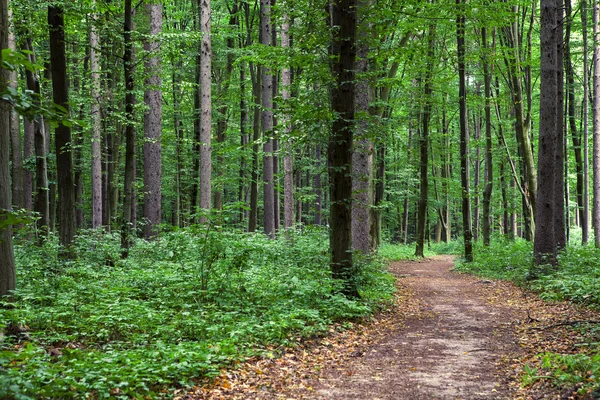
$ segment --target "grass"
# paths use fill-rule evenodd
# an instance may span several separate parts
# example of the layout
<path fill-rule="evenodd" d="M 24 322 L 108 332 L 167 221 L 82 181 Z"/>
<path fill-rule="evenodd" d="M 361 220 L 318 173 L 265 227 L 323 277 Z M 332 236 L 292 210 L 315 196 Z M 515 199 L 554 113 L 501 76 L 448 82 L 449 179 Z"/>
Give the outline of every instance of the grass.
<path fill-rule="evenodd" d="M 119 236 L 87 232 L 76 238 L 76 261 L 61 262 L 56 237 L 51 237 L 39 247 L 23 242 L 16 245 L 18 288 L 11 303 L 5 301 L 0 306 L 0 329 L 6 330 L 0 337 L 0 398 L 167 398 L 174 388 L 186 387 L 218 374 L 220 369 L 252 355 L 263 354 L 298 343 L 301 338 L 322 334 L 332 322 L 365 317 L 392 297 L 393 281 L 380 260 L 360 264 L 357 282 L 363 298 L 351 301 L 338 293 L 338 283 L 330 278 L 326 231 L 309 229 L 293 233 L 289 239 L 269 240 L 263 236 L 211 229 L 198 226 L 166 233 L 153 242 L 137 241 L 127 260 L 119 259 Z"/>

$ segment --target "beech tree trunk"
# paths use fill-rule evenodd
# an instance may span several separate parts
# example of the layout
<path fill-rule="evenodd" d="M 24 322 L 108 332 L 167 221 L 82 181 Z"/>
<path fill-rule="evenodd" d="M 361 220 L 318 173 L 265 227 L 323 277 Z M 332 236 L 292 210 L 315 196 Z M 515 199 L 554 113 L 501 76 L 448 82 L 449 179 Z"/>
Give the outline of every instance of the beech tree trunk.
<path fill-rule="evenodd" d="M 200 222 L 208 222 L 207 215 L 211 209 L 212 192 L 211 187 L 212 163 L 211 157 L 212 152 L 211 143 L 212 109 L 211 74 L 211 59 L 212 55 L 211 42 L 211 5 L 210 0 L 199 0 L 198 4 L 200 12 L 200 28 L 202 35 L 200 57 L 200 75 L 201 97 L 200 106 L 201 110 L 200 133 L 200 199 L 199 204 L 202 215 Z"/>
<path fill-rule="evenodd" d="M 102 226 L 103 203 L 102 188 L 102 174 L 101 163 L 102 159 L 101 148 L 101 143 L 102 139 L 101 134 L 102 129 L 101 120 L 101 110 L 100 106 L 102 97 L 101 92 L 99 48 L 99 37 L 96 30 L 97 16 L 93 14 L 90 29 L 90 59 L 91 81 L 91 106 L 92 128 L 91 153 L 92 203 L 92 228 L 96 229 Z M 94 0 L 92 6 L 96 5 Z"/>
<path fill-rule="evenodd" d="M 293 164 L 293 144 L 291 139 L 285 138 L 282 142 L 283 159 L 284 207 L 284 229 L 290 229 L 294 224 L 294 199 Z M 282 70 L 281 76 L 282 96 L 284 103 L 289 101 L 291 97 L 290 89 L 292 76 L 291 67 L 286 65 Z M 290 26 L 289 16 L 286 13 L 283 18 L 283 22 L 281 30 L 281 47 L 285 49 L 290 49 L 290 36 L 289 32 Z M 285 127 L 286 137 L 292 132 L 291 122 L 289 116 L 285 115 L 282 122 Z M 319 207 L 320 198 L 316 199 L 316 208 Z M 315 224 L 317 224 L 317 211 L 315 217 Z M 318 172 L 316 176 L 320 179 L 320 175 Z M 320 209 L 319 211 L 319 223 L 320 225 Z"/>
<path fill-rule="evenodd" d="M 20 117 L 16 110 L 11 108 L 10 113 L 10 141 L 12 169 L 12 203 L 15 208 L 19 209 L 24 208 L 24 180 L 23 157 L 23 152 L 20 128 Z M 7 23 L 13 26 L 8 26 L 8 46 L 12 51 L 16 51 L 16 46 L 14 30 L 14 25 L 12 25 L 12 9 L 9 9 Z M 14 90 L 18 90 L 18 75 L 16 69 L 8 72 L 8 86 L 12 87 Z"/>
<path fill-rule="evenodd" d="M 162 91 L 160 41 L 157 37 L 162 31 L 162 5 L 158 3 L 145 4 L 146 15 L 149 15 L 149 35 L 144 44 L 144 49 L 148 55 L 145 62 L 146 86 L 144 94 L 144 101 L 147 107 L 147 111 L 144 116 L 144 214 L 146 221 L 144 228 L 144 236 L 149 239 L 157 234 L 157 227 L 161 222 L 161 181 L 162 171 L 161 148 L 162 118 Z"/>
<path fill-rule="evenodd" d="M 272 136 L 273 126 L 273 116 L 272 112 L 273 106 L 272 100 L 273 80 L 270 69 L 264 65 L 260 67 L 261 75 L 261 123 L 264 140 L 263 149 L 264 154 L 263 159 L 263 192 L 264 214 L 264 234 L 274 238 L 275 230 L 274 178 L 273 161 L 273 140 Z M 271 8 L 271 4 L 270 0 L 260 0 L 260 15 L 261 43 L 266 46 L 271 46 L 272 42 Z"/>
<path fill-rule="evenodd" d="M 593 91 L 594 95 L 593 104 L 593 154 L 592 158 L 593 166 L 593 216 L 592 220 L 595 238 L 595 247 L 600 247 L 600 33 L 599 22 L 600 6 L 598 2 L 594 2 L 593 11 L 593 32 L 595 47 L 594 45 Z"/>
<path fill-rule="evenodd" d="M 473 259 L 472 246 L 471 216 L 469 166 L 469 158 L 468 143 L 469 139 L 467 122 L 466 97 L 465 32 L 465 13 L 463 0 L 455 0 L 458 7 L 457 24 L 457 48 L 458 60 L 459 82 L 459 112 L 460 134 L 461 175 L 462 195 L 462 211 L 463 233 L 465 256 L 465 260 L 470 263 Z"/>
<path fill-rule="evenodd" d="M 482 26 L 481 30 L 482 46 L 484 52 L 483 56 L 484 86 L 485 104 L 484 108 L 485 120 L 485 185 L 483 195 L 483 243 L 485 247 L 490 245 L 491 222 L 490 209 L 493 187 L 492 137 L 491 104 L 490 105 L 491 96 L 491 82 L 492 78 L 490 68 L 490 58 L 488 53 L 487 36 L 487 28 Z"/>
<path fill-rule="evenodd" d="M 2 101 L 0 104 L 0 222 L 6 218 L 6 210 L 11 210 L 11 196 L 10 173 L 9 163 L 10 159 L 10 118 L 11 108 L 8 102 Z M 16 275 L 12 239 L 12 226 L 8 225 L 0 229 L 0 297 L 6 295 L 16 287 Z M 8 47 L 8 31 L 9 27 L 8 12 L 8 4 L 7 0 L 0 0 L 0 48 L 4 49 Z M 7 89 L 9 77 L 6 70 L 0 68 L 0 92 L 4 93 Z M 0 54 L 0 62 L 3 60 Z"/>
<path fill-rule="evenodd" d="M 70 127 L 60 123 L 55 130 L 55 141 L 57 173 L 58 211 L 59 238 L 61 243 L 67 250 L 67 255 L 72 256 L 69 249 L 75 234 L 75 228 L 73 166 L 71 143 L 71 131 Z M 69 108 L 68 85 L 66 71 L 66 63 L 64 29 L 63 9 L 56 4 L 51 4 L 48 8 L 48 21 L 50 32 L 50 49 L 53 97 L 54 103 L 65 108 L 68 112 Z"/>
<path fill-rule="evenodd" d="M 588 5 L 586 0 L 581 0 L 581 15 L 583 42 L 583 131 L 583 150 L 584 158 L 583 163 L 584 167 L 583 186 L 583 213 L 581 221 L 582 235 L 582 244 L 587 244 L 589 240 L 589 114 L 589 87 L 588 54 L 588 30 L 587 23 Z"/>
<path fill-rule="evenodd" d="M 135 116 L 134 111 L 136 100 L 134 89 L 134 49 L 131 35 L 133 28 L 133 13 L 131 0 L 125 0 L 124 29 L 124 76 L 126 93 L 125 96 L 125 113 L 126 117 L 125 136 L 126 145 L 125 154 L 125 165 L 123 199 L 123 215 L 121 225 L 121 239 L 122 257 L 126 259 L 133 241 L 133 228 L 134 220 L 133 207 L 135 199 L 134 186 L 135 175 L 136 145 L 136 137 L 134 121 Z"/>
<path fill-rule="evenodd" d="M 331 90 L 331 102 L 334 118 L 328 145 L 328 164 L 330 183 L 330 246 L 332 254 L 331 265 L 333 278 L 341 281 L 343 285 L 342 293 L 349 297 L 359 297 L 353 270 L 351 222 L 352 208 L 351 200 L 352 192 L 352 152 L 354 121 L 356 38 L 356 0 L 341 0 L 331 4 L 329 9 L 331 23 L 334 28 L 331 49 L 331 70 L 334 80 Z"/>
<path fill-rule="evenodd" d="M 556 26 L 558 8 L 556 0 L 541 0 L 541 29 L 540 33 L 541 47 L 541 56 L 540 107 L 540 123 L 538 165 L 538 198 L 539 202 L 536 208 L 536 231 L 534 243 L 534 257 L 537 265 L 556 263 L 556 243 L 554 218 L 555 206 L 556 182 L 555 175 L 557 171 L 555 167 L 556 147 L 562 145 L 558 141 L 558 123 L 557 117 L 559 113 L 557 109 L 558 79 L 557 65 L 559 61 L 557 53 L 558 34 Z"/>

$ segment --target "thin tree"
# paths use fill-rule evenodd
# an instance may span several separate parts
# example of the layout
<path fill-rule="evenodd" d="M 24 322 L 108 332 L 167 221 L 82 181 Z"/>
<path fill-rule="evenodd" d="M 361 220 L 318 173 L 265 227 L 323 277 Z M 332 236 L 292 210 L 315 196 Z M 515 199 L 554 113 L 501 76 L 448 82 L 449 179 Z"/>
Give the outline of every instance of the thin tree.
<path fill-rule="evenodd" d="M 341 0 L 330 4 L 329 8 L 331 24 L 334 29 L 331 47 L 331 70 L 334 80 L 331 89 L 331 104 L 334 118 L 328 144 L 328 166 L 330 185 L 330 230 L 331 266 L 333 278 L 339 280 L 343 283 L 342 293 L 350 297 L 359 297 L 353 274 L 352 241 L 351 229 L 352 161 L 352 150 L 354 122 L 355 61 L 356 57 L 356 0 Z"/>
<path fill-rule="evenodd" d="M 101 91 L 99 48 L 99 37 L 96 26 L 97 20 L 97 15 L 92 13 L 92 20 L 90 26 L 90 59 L 91 81 L 91 107 L 92 129 L 91 151 L 92 195 L 92 229 L 102 227 L 103 200 L 102 191 L 102 175 L 101 132 L 102 128 L 100 103 L 102 98 Z M 96 5 L 94 0 L 91 7 Z"/>
<path fill-rule="evenodd" d="M 2 101 L 0 104 L 0 296 L 5 296 L 12 290 L 14 290 L 16 285 L 16 277 L 12 239 L 12 226 L 2 224 L 6 218 L 8 210 L 11 210 L 11 192 L 9 163 L 10 159 L 10 133 L 9 124 L 11 108 L 8 102 Z M 8 47 L 8 31 L 9 27 L 8 12 L 8 4 L 7 0 L 0 0 L 0 48 L 4 49 Z M 8 71 L 0 68 L 0 92 L 4 93 L 7 89 L 8 77 Z M 0 66 L 2 59 L 1 54 L 0 57 Z"/>
<path fill-rule="evenodd" d="M 24 208 L 24 180 L 23 157 L 23 153 L 20 128 L 20 117 L 16 110 L 11 109 L 10 120 L 10 139 L 11 147 L 12 177 L 12 203 L 17 208 Z M 16 43 L 14 29 L 14 25 L 12 21 L 12 9 L 9 8 L 8 13 L 9 23 L 8 46 L 12 51 L 16 51 Z M 16 91 L 18 87 L 18 74 L 16 69 L 8 71 L 8 84 L 12 89 Z"/>
<path fill-rule="evenodd" d="M 270 68 L 263 64 L 260 69 L 261 73 L 261 122 L 264 139 L 263 150 L 264 154 L 263 159 L 263 191 L 264 213 L 264 233 L 274 238 L 275 230 L 274 178 L 273 161 L 273 140 L 272 136 L 273 126 L 273 115 L 272 111 L 273 107 L 272 97 L 273 91 L 273 79 Z M 260 0 L 260 31 L 261 43 L 266 46 L 270 46 L 272 42 L 271 5 L 270 0 Z"/>
<path fill-rule="evenodd" d="M 207 214 L 211 208 L 212 193 L 211 186 L 212 163 L 211 156 L 212 152 L 211 145 L 212 105 L 211 78 L 211 59 L 212 55 L 211 42 L 211 4 L 210 0 L 199 0 L 198 3 L 200 15 L 200 29 L 202 35 L 200 53 L 200 89 L 201 93 L 200 106 L 201 119 L 200 120 L 200 172 L 200 198 L 199 205 L 202 216 L 199 222 L 207 222 Z"/>
<path fill-rule="evenodd" d="M 583 151 L 584 157 L 583 164 L 584 168 L 583 183 L 583 213 L 581 221 L 582 233 L 582 244 L 587 244 L 589 240 L 589 113 L 589 99 L 588 94 L 589 90 L 588 51 L 588 5 L 586 0 L 581 0 L 581 14 L 583 45 L 583 133 Z"/>
<path fill-rule="evenodd" d="M 63 123 L 59 123 L 55 131 L 55 143 L 57 174 L 59 238 L 61 243 L 67 250 L 67 255 L 71 255 L 69 248 L 75 235 L 75 206 L 74 201 L 75 190 L 73 178 L 73 165 L 71 143 L 71 128 Z M 54 103 L 64 108 L 68 116 L 68 89 L 63 9 L 56 2 L 48 6 L 48 21 L 50 32 L 50 49 L 53 97 Z"/>
<path fill-rule="evenodd" d="M 462 211 L 463 233 L 465 256 L 466 261 L 469 262 L 473 260 L 472 245 L 471 215 L 469 168 L 468 134 L 466 100 L 466 78 L 465 47 L 465 13 L 463 0 L 455 0 L 458 7 L 457 24 L 457 46 L 459 81 L 459 109 L 461 172 L 462 198 Z"/>
<path fill-rule="evenodd" d="M 293 148 L 291 138 L 286 138 L 282 144 L 284 154 L 283 159 L 284 179 L 284 229 L 288 229 L 292 227 L 294 223 L 294 196 L 293 173 Z M 286 65 L 282 70 L 281 76 L 282 98 L 284 102 L 288 101 L 291 97 L 291 86 L 292 72 L 291 67 Z M 289 34 L 290 25 L 289 14 L 284 14 L 281 32 L 281 47 L 285 49 L 290 49 L 290 32 Z M 284 115 L 282 122 L 288 135 L 292 132 L 292 128 L 289 116 Z"/>
<path fill-rule="evenodd" d="M 593 91 L 594 95 L 593 100 L 593 193 L 593 216 L 592 220 L 595 238 L 595 247 L 600 247 L 600 31 L 599 24 L 600 4 L 594 1 L 593 12 L 593 34 L 595 46 L 594 45 L 593 61 L 594 65 L 593 74 Z"/>
<path fill-rule="evenodd" d="M 162 5 L 158 3 L 147 3 L 145 7 L 146 13 L 149 17 L 149 34 L 144 44 L 144 49 L 148 55 L 145 62 L 146 80 L 146 87 L 144 93 L 144 101 L 147 107 L 147 111 L 144 116 L 144 215 L 146 222 L 144 229 L 144 236 L 151 239 L 157 232 L 157 226 L 161 221 L 161 180 L 162 172 L 161 149 L 162 115 L 161 63 L 160 50 L 161 42 L 157 37 L 162 31 Z"/>
<path fill-rule="evenodd" d="M 541 42 L 540 97 L 540 115 L 538 165 L 538 203 L 535 216 L 536 230 L 534 245 L 534 257 L 537 265 L 551 263 L 556 264 L 556 247 L 554 217 L 555 207 L 555 175 L 557 170 L 554 165 L 556 153 L 556 147 L 561 145 L 557 140 L 557 124 L 563 122 L 557 120 L 557 104 L 558 82 L 557 65 L 558 61 L 557 46 L 558 40 L 556 26 L 558 8 L 556 0 L 541 0 L 541 23 L 540 38 Z"/>
<path fill-rule="evenodd" d="M 481 28 L 481 41 L 483 54 L 482 58 L 484 77 L 484 86 L 485 104 L 484 108 L 485 118 L 485 185 L 483 195 L 483 242 L 485 246 L 489 246 L 490 242 L 491 221 L 490 214 L 490 209 L 493 187 L 492 137 L 491 104 L 491 82 L 492 78 L 490 68 L 490 55 L 487 40 L 487 29 L 485 26 Z"/>

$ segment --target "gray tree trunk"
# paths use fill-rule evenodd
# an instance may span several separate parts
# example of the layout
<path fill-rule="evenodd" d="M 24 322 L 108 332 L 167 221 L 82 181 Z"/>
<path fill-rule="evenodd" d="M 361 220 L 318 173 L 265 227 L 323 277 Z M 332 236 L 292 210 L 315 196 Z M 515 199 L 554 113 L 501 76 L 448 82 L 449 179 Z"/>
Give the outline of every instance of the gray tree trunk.
<path fill-rule="evenodd" d="M 264 139 L 263 150 L 264 154 L 263 159 L 263 192 L 264 214 L 264 233 L 274 238 L 275 230 L 274 178 L 273 161 L 273 140 L 272 136 L 273 126 L 273 116 L 272 112 L 273 106 L 272 100 L 273 80 L 270 69 L 265 66 L 261 66 L 261 122 Z M 260 15 L 261 43 L 268 47 L 272 45 L 271 5 L 270 0 L 260 0 Z"/>
<path fill-rule="evenodd" d="M 212 55 L 211 42 L 211 4 L 210 0 L 199 0 L 200 20 L 200 28 L 202 35 L 200 55 L 200 75 L 201 97 L 200 106 L 201 110 L 200 133 L 200 198 L 199 205 L 203 215 L 200 222 L 207 222 L 206 213 L 210 212 L 212 196 L 211 184 L 212 164 L 211 153 L 212 155 L 211 142 L 212 109 L 211 74 L 211 59 Z"/>
<path fill-rule="evenodd" d="M 588 29 L 587 25 L 588 17 L 588 5 L 586 0 L 581 0 L 581 15 L 583 42 L 583 105 L 583 150 L 584 158 L 583 163 L 584 167 L 583 213 L 581 222 L 582 232 L 582 244 L 587 244 L 589 240 L 589 151 L 589 92 L 588 51 Z"/>
<path fill-rule="evenodd" d="M 0 104 L 0 215 L 0 221 L 6 217 L 3 210 L 11 210 L 11 196 L 10 173 L 9 165 L 10 159 L 10 117 L 11 109 L 9 103 L 3 101 Z M 10 225 L 0 229 L 0 296 L 5 296 L 12 290 L 14 290 L 16 285 L 16 277 L 13 248 L 12 243 L 12 227 Z M 8 5 L 7 0 L 0 0 L 0 48 L 4 49 L 8 47 L 8 31 L 9 27 L 8 12 Z M 7 89 L 7 85 L 9 78 L 6 70 L 0 69 L 0 92 L 4 93 Z"/>
<path fill-rule="evenodd" d="M 541 47 L 541 56 L 540 107 L 540 124 L 538 162 L 538 204 L 536 208 L 536 231 L 534 243 L 534 255 L 536 264 L 556 263 L 556 245 L 554 228 L 555 194 L 555 174 L 557 170 L 554 165 L 555 161 L 557 141 L 557 111 L 558 78 L 557 67 L 558 57 L 557 52 L 558 34 L 556 30 L 557 4 L 556 0 L 541 0 L 541 29 L 540 33 Z"/>
<path fill-rule="evenodd" d="M 102 160 L 101 147 L 101 132 L 102 128 L 101 121 L 101 89 L 99 55 L 99 37 L 96 28 L 97 16 L 93 14 L 90 29 L 90 60 L 91 82 L 91 106 L 92 128 L 91 153 L 92 203 L 92 228 L 96 229 L 102 226 L 103 203 L 102 188 L 102 173 L 101 164 Z M 93 5 L 96 5 L 94 0 Z"/>
<path fill-rule="evenodd" d="M 159 2 L 144 5 L 150 24 L 149 34 L 144 44 L 147 57 L 145 62 L 146 84 L 144 99 L 147 109 L 144 118 L 144 215 L 146 222 L 144 229 L 144 236 L 149 239 L 157 234 L 157 226 L 161 223 L 161 181 L 162 171 L 161 148 L 162 118 L 161 60 L 160 51 L 161 41 L 156 37 L 162 33 L 162 6 Z"/>
<path fill-rule="evenodd" d="M 10 116 L 10 140 L 11 150 L 12 172 L 12 203 L 15 208 L 24 208 L 24 180 L 23 157 L 23 153 L 20 128 L 20 117 L 16 110 L 11 109 Z M 8 26 L 8 46 L 12 51 L 16 51 L 16 46 L 14 30 L 14 25 L 12 25 L 12 9 L 8 9 L 8 23 L 13 26 Z M 16 91 L 18 87 L 18 75 L 16 70 L 8 72 L 8 85 Z"/>
<path fill-rule="evenodd" d="M 294 195 L 293 162 L 293 144 L 291 139 L 286 138 L 282 142 L 283 159 L 284 209 L 284 229 L 290 229 L 294 224 Z M 288 102 L 291 97 L 290 89 L 292 76 L 291 69 L 288 65 L 282 69 L 281 80 L 282 98 L 284 102 Z M 289 35 L 290 24 L 289 17 L 286 13 L 283 18 L 283 22 L 281 30 L 281 47 L 285 49 L 290 49 L 290 33 Z M 291 133 L 292 128 L 289 116 L 285 115 L 282 122 L 285 127 L 286 137 Z M 320 200 L 321 199 L 317 199 L 317 205 Z"/>
<path fill-rule="evenodd" d="M 599 24 L 600 4 L 594 1 L 593 18 L 594 53 L 593 87 L 594 98 L 593 101 L 593 154 L 592 158 L 593 166 L 593 213 L 592 220 L 595 238 L 595 247 L 600 247 L 600 31 Z"/>
<path fill-rule="evenodd" d="M 487 28 L 482 26 L 481 31 L 482 45 L 484 53 L 483 56 L 484 86 L 485 104 L 484 108 L 485 120 L 485 184 L 483 196 L 483 241 L 485 247 L 490 245 L 491 222 L 490 209 L 493 187 L 492 137 L 491 104 L 491 82 L 492 78 L 490 68 L 490 58 L 488 53 L 487 36 Z"/>
<path fill-rule="evenodd" d="M 460 134 L 461 175 L 462 195 L 462 213 L 465 260 L 470 263 L 473 259 L 472 246 L 471 211 L 470 197 L 469 160 L 469 154 L 468 143 L 469 139 L 467 122 L 466 97 L 466 85 L 465 42 L 465 17 L 464 2 L 461 0 L 455 0 L 458 7 L 457 26 L 457 46 L 458 60 L 459 82 L 459 112 Z"/>

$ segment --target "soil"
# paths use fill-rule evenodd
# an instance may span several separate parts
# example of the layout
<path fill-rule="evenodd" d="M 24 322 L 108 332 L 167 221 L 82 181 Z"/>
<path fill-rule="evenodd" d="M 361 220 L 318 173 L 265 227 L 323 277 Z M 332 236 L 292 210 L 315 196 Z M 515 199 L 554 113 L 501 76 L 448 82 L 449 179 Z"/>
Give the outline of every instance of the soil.
<path fill-rule="evenodd" d="M 390 263 L 390 270 L 397 278 L 398 293 L 395 305 L 380 313 L 370 320 L 350 327 L 334 326 L 325 337 L 301 342 L 297 348 L 284 350 L 279 355 L 248 360 L 236 369 L 224 371 L 210 386 L 199 386 L 188 392 L 176 394 L 176 399 L 385 399 L 573 399 L 594 398 L 575 394 L 576 388 L 555 388 L 547 378 L 525 388 L 521 387 L 521 374 L 526 363 L 540 363 L 536 355 L 545 351 L 573 352 L 580 348 L 575 344 L 578 340 L 564 321 L 598 318 L 598 314 L 566 303 L 545 303 L 532 293 L 524 291 L 507 282 L 485 280 L 453 271 L 452 257 L 440 256 L 430 259 Z"/>

